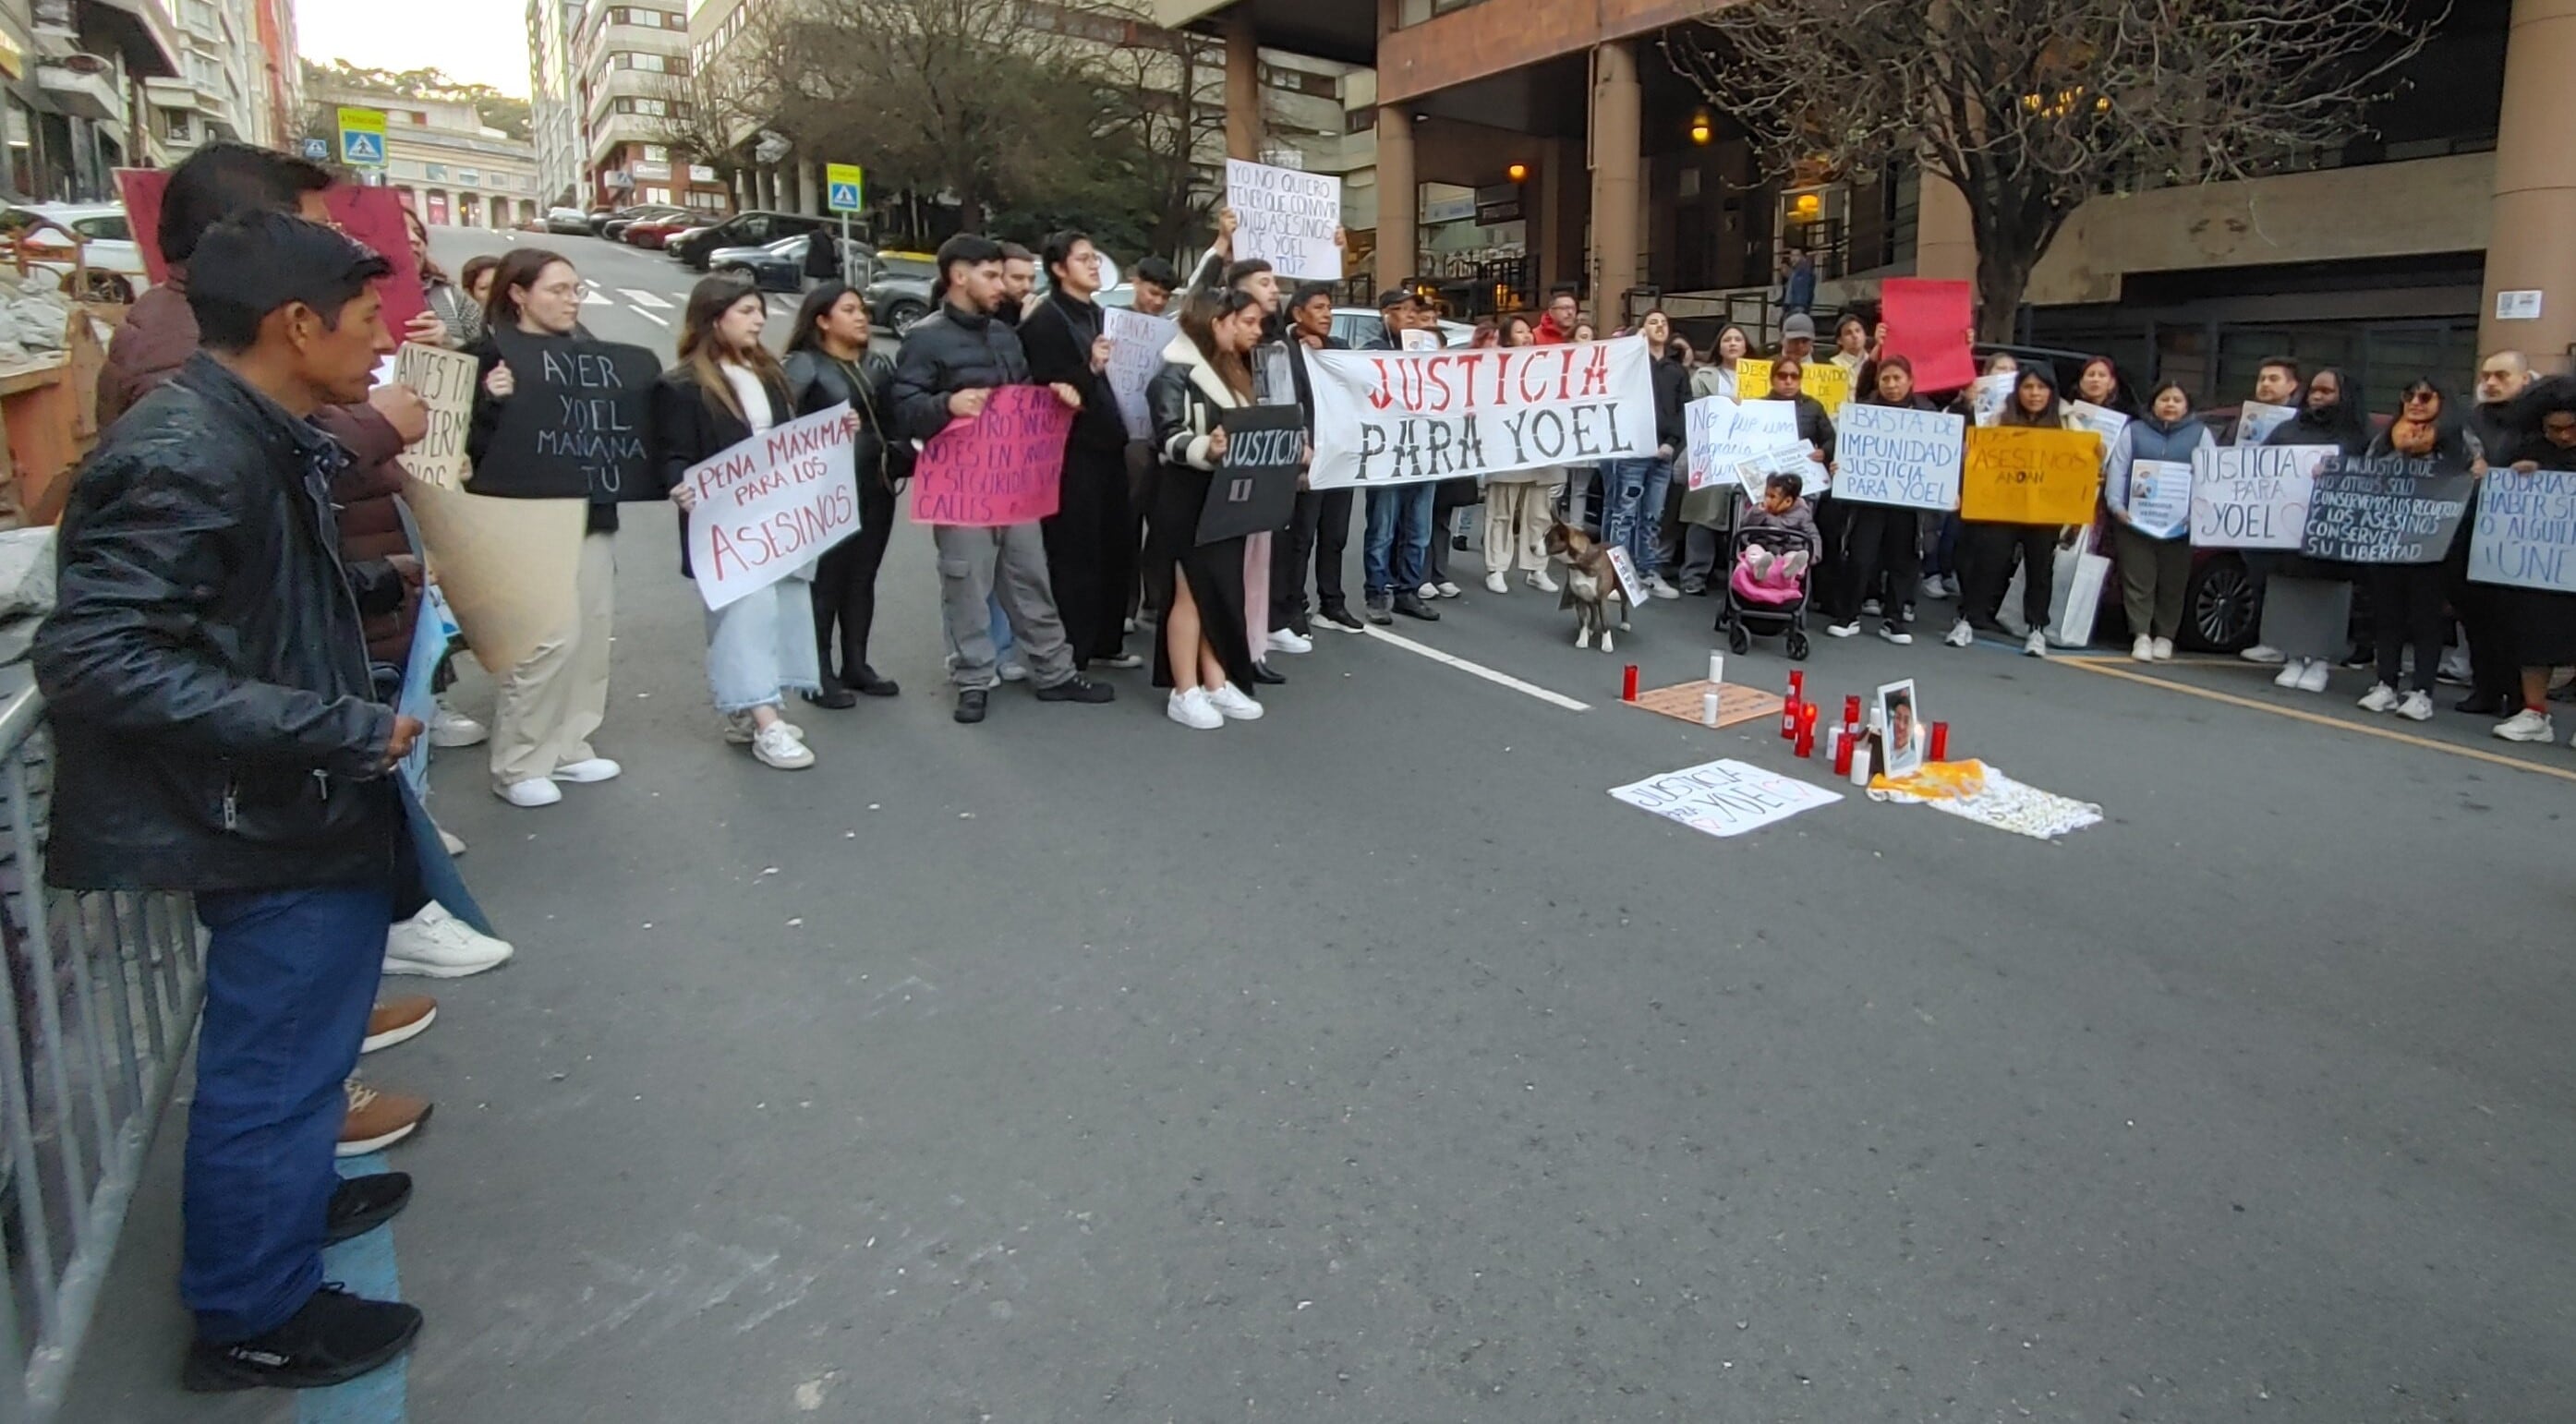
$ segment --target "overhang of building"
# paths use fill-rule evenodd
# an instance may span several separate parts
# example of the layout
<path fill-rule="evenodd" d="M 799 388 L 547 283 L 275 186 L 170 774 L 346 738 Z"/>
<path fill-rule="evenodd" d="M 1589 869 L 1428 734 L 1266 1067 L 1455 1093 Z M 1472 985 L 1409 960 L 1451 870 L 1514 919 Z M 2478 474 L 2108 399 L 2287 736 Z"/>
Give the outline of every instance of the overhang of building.
<path fill-rule="evenodd" d="M 1160 27 L 1214 33 L 1235 16 L 1249 13 L 1255 35 L 1262 46 L 1363 67 L 1372 63 L 1378 48 L 1378 0 L 1229 0 L 1153 0 L 1153 19 Z"/>
<path fill-rule="evenodd" d="M 168 10 L 157 0 L 80 0 L 80 16 L 85 30 L 91 25 L 115 43 L 129 72 L 137 78 L 169 77 L 181 73 L 179 52 Z"/>
<path fill-rule="evenodd" d="M 1583 53 L 1601 42 L 1644 36 L 1707 12 L 1715 0 L 1484 0 L 1387 34 L 1377 45 L 1375 62 L 1381 103 L 1401 102 L 1566 55 Z"/>

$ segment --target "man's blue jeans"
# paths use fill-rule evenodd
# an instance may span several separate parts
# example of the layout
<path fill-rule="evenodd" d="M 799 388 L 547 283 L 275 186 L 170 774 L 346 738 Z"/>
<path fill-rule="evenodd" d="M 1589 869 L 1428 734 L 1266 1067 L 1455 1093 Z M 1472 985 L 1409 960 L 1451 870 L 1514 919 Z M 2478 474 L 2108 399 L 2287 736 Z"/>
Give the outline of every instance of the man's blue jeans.
<path fill-rule="evenodd" d="M 1372 488 L 1366 491 L 1365 512 L 1364 592 L 1369 599 L 1419 590 L 1427 564 L 1432 529 L 1435 481 L 1423 481 L 1397 486 Z"/>
<path fill-rule="evenodd" d="M 185 1241 L 180 1290 L 203 1338 L 220 1344 L 266 1333 L 288 1320 L 323 1282 L 321 1256 L 327 1207 L 337 1181 L 333 1160 L 346 1109 L 343 1084 L 356 1065 L 382 967 L 392 906 L 389 888 L 334 886 L 267 892 L 203 893 L 196 897 L 197 916 L 210 932 L 195 1097 L 190 1111 L 183 1186 Z"/>
<path fill-rule="evenodd" d="M 1602 525 L 1603 542 L 1626 547 L 1641 580 L 1659 572 L 1662 562 L 1657 556 L 1660 522 L 1673 471 L 1669 460 L 1647 458 L 1612 461 L 1602 467 L 1608 491 Z"/>

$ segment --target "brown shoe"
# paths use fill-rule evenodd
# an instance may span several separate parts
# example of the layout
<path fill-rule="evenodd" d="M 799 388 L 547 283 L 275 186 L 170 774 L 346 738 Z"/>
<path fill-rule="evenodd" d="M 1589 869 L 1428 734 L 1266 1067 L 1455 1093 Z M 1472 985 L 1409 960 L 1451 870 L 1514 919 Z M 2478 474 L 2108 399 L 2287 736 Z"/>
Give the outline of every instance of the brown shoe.
<path fill-rule="evenodd" d="M 337 1157 L 354 1157 L 381 1150 L 409 1137 L 430 1116 L 433 1105 L 426 1099 L 378 1091 L 353 1078 L 346 1081 L 347 1111 L 336 1148 Z"/>
<path fill-rule="evenodd" d="M 372 1010 L 361 1051 L 371 1053 L 409 1040 L 427 1029 L 435 1020 L 438 1011 L 436 1001 L 427 995 L 400 995 L 380 1000 Z"/>

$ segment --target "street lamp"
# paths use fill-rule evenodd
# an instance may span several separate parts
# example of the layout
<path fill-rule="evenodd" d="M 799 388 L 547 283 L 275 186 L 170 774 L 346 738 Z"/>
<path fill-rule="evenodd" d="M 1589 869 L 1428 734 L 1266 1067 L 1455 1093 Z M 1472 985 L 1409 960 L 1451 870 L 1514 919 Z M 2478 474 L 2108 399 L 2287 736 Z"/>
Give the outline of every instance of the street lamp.
<path fill-rule="evenodd" d="M 1517 184 L 1524 182 L 1528 174 L 1527 165 L 1516 162 L 1509 165 L 1506 170 L 1507 177 L 1512 183 Z"/>
<path fill-rule="evenodd" d="M 1689 137 L 1694 144 L 1704 146 L 1710 142 L 1713 136 L 1713 124 L 1705 109 L 1695 112 L 1688 131 Z"/>

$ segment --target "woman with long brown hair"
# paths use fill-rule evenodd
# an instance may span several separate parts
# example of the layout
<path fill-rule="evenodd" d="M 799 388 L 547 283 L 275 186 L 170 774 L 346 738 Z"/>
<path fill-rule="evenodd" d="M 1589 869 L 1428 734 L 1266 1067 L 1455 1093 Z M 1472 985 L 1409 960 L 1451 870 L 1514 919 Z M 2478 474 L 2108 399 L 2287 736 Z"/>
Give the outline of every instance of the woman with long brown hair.
<path fill-rule="evenodd" d="M 1242 291 L 1194 297 L 1179 316 L 1180 332 L 1165 349 L 1165 364 L 1148 384 L 1147 397 L 1160 464 L 1146 558 L 1148 585 L 1163 587 L 1154 685 L 1171 689 L 1166 715 L 1193 729 L 1214 730 L 1228 720 L 1256 720 L 1264 709 L 1241 689 L 1253 680 L 1253 654 L 1246 624 L 1243 538 L 1200 544 L 1196 536 L 1215 470 L 1226 456 L 1222 412 L 1256 403 L 1249 354 L 1261 339 L 1265 315 L 1257 298 Z"/>
<path fill-rule="evenodd" d="M 682 569 L 689 575 L 686 530 L 694 493 L 683 477 L 691 467 L 791 419 L 790 384 L 779 361 L 759 340 L 766 320 L 766 299 L 756 288 L 729 276 L 710 276 L 693 287 L 684 309 L 677 364 L 658 381 L 653 396 L 653 437 L 664 480 L 681 511 Z M 716 710 L 724 717 L 726 741 L 747 746 L 762 764 L 784 771 L 812 766 L 801 730 L 783 719 L 785 691 L 821 692 L 809 588 L 815 566 L 807 565 L 706 615 L 709 677 Z"/>
<path fill-rule="evenodd" d="M 1482 543 L 1488 591 L 1497 594 L 1509 593 L 1509 576 L 1516 559 L 1528 587 L 1543 592 L 1557 592 L 1557 586 L 1547 573 L 1546 532 L 1554 521 L 1554 509 L 1566 477 L 1564 468 L 1548 466 L 1486 476 Z M 1536 327 L 1526 314 L 1515 312 L 1501 319 L 1499 344 L 1507 349 L 1535 345 Z"/>

